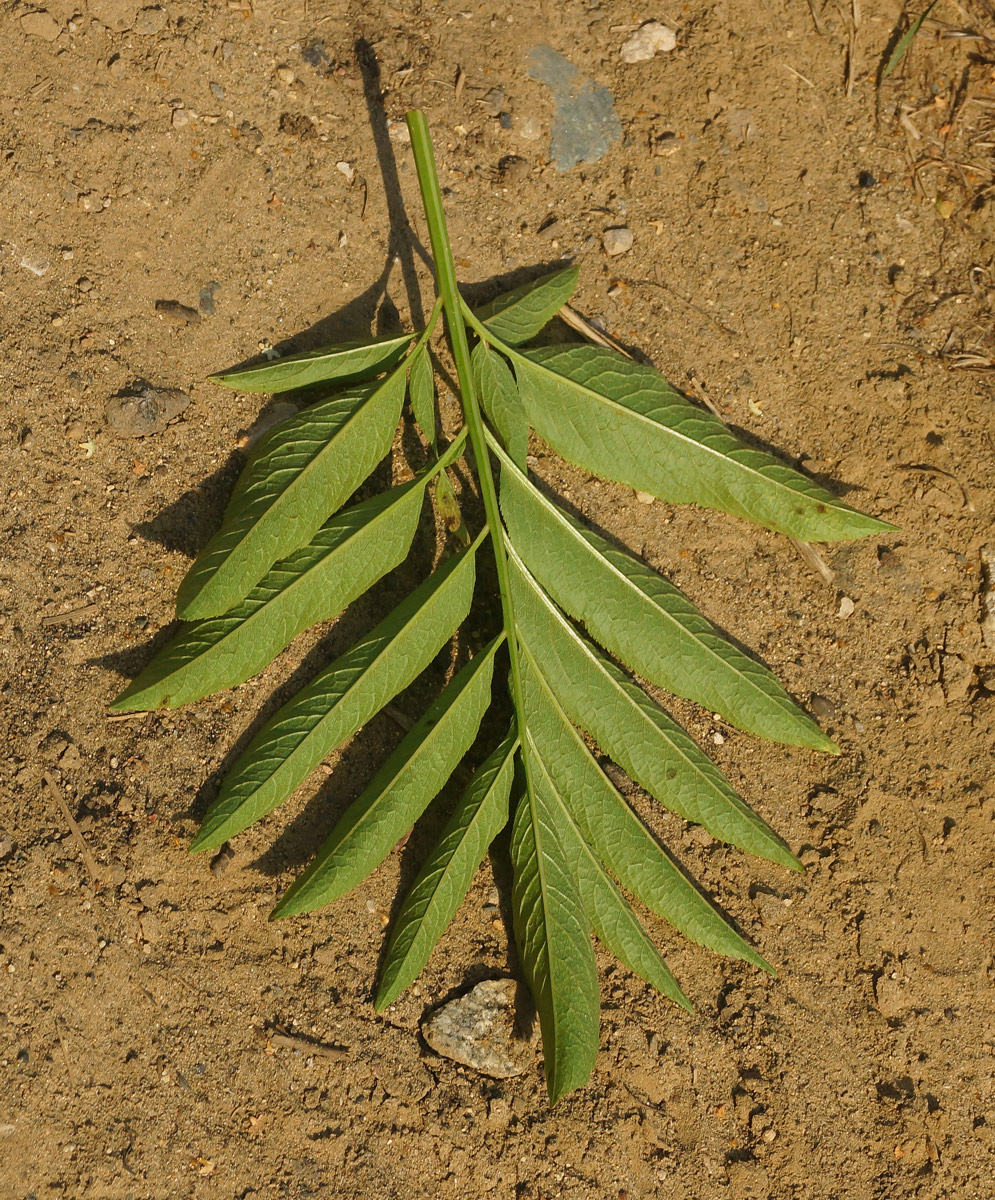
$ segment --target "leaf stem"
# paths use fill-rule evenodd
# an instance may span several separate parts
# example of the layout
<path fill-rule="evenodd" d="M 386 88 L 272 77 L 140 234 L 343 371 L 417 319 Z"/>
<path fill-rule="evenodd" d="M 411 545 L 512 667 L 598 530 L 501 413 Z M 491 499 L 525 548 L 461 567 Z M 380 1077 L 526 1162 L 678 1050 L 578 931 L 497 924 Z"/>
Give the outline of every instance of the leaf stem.
<path fill-rule="evenodd" d="M 497 494 L 491 469 L 484 424 L 470 366 L 470 354 L 464 319 L 464 306 L 459 291 L 428 124 L 423 111 L 413 109 L 406 117 L 434 260 L 439 293 L 443 306 L 461 393 L 462 405 L 476 461 L 486 519 L 491 534 L 511 667 L 512 696 L 517 713 L 524 713 L 522 679 L 506 547 Z"/>

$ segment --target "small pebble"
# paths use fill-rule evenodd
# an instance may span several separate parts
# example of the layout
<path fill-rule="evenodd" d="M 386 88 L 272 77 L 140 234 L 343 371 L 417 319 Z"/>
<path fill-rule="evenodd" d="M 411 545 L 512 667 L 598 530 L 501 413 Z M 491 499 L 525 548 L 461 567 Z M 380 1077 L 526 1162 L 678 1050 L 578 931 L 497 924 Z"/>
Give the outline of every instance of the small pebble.
<path fill-rule="evenodd" d="M 42 277 L 50 270 L 50 263 L 46 258 L 38 256 L 33 256 L 25 255 L 20 260 L 19 265 L 37 277 Z"/>
<path fill-rule="evenodd" d="M 275 74 L 279 83 L 285 87 L 289 87 L 297 80 L 294 71 L 289 67 L 284 65 L 277 68 Z"/>
<path fill-rule="evenodd" d="M 212 94 L 217 99 L 222 101 L 225 97 L 225 88 L 220 84 L 213 81 L 209 83 L 209 88 Z"/>
<path fill-rule="evenodd" d="M 612 257 L 621 255 L 630 250 L 634 240 L 632 231 L 626 226 L 610 227 L 604 231 L 602 239 L 604 248 L 607 255 Z"/>
<path fill-rule="evenodd" d="M 497 86 L 492 88 L 480 99 L 479 103 L 487 115 L 494 118 L 498 118 L 505 109 L 505 91 L 503 87 Z"/>
<path fill-rule="evenodd" d="M 210 862 L 210 870 L 214 875 L 219 876 L 225 872 L 234 859 L 235 854 L 230 844 L 226 842 Z"/>
<path fill-rule="evenodd" d="M 172 111 L 171 118 L 171 126 L 176 129 L 187 127 L 190 123 L 191 118 L 189 112 L 183 108 L 177 108 Z"/>
<path fill-rule="evenodd" d="M 673 51 L 677 43 L 675 30 L 657 21 L 648 21 L 629 37 L 621 47 L 620 56 L 623 62 L 628 64 L 649 61 L 657 54 Z"/>
<path fill-rule="evenodd" d="M 837 617 L 844 619 L 849 618 L 855 612 L 855 603 L 849 596 L 841 596 Z"/>
<path fill-rule="evenodd" d="M 90 15 L 97 21 L 113 32 L 119 33 L 129 31 L 135 22 L 138 6 L 133 0 L 88 0 L 88 7 Z"/>
<path fill-rule="evenodd" d="M 502 183 L 509 186 L 519 185 L 527 176 L 529 171 L 529 162 L 524 158 L 517 155 L 510 155 L 501 159 L 497 166 L 497 175 Z"/>
<path fill-rule="evenodd" d="M 106 410 L 106 419 L 110 428 L 121 437 L 142 437 L 158 433 L 165 429 L 169 422 L 182 413 L 190 403 L 190 396 L 181 390 L 173 388 L 156 388 L 147 386 L 137 393 L 121 393 L 108 399 Z"/>
<path fill-rule="evenodd" d="M 142 9 L 137 15 L 133 27 L 134 32 L 145 35 L 153 35 L 162 31 L 167 26 L 167 14 L 163 8 L 155 6 Z"/>
<path fill-rule="evenodd" d="M 636 499 L 640 504 L 649 505 L 653 504 L 656 498 L 653 494 L 645 491 L 635 491 Z"/>
<path fill-rule="evenodd" d="M 831 719 L 837 714 L 837 708 L 834 702 L 823 696 L 817 694 L 812 696 L 810 702 L 813 713 L 821 719 Z"/>
<path fill-rule="evenodd" d="M 20 22 L 23 32 L 28 36 L 51 42 L 57 38 L 61 31 L 61 25 L 45 10 L 25 14 L 20 17 Z"/>
<path fill-rule="evenodd" d="M 215 281 L 211 281 L 201 289 L 199 296 L 198 305 L 200 310 L 204 315 L 209 316 L 214 315 L 216 310 L 215 299 L 217 292 L 221 290 L 221 285 Z"/>

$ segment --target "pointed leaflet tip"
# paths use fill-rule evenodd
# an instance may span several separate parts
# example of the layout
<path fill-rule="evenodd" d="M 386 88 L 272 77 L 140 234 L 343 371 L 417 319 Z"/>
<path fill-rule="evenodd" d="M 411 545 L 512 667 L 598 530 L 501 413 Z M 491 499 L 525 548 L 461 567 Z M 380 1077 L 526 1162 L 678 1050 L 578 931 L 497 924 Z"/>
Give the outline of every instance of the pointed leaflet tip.
<path fill-rule="evenodd" d="M 210 382 L 244 392 L 279 393 L 323 383 L 345 384 L 367 379 L 397 364 L 415 337 L 413 333 L 338 345 L 214 374 L 208 377 Z"/>

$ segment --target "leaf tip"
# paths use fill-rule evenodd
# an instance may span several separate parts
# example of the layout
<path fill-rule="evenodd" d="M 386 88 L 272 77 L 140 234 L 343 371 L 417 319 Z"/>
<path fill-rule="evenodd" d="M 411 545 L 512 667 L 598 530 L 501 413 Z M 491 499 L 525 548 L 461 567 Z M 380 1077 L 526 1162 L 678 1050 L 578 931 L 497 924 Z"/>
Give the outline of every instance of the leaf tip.
<path fill-rule="evenodd" d="M 194 838 L 189 847 L 189 853 L 196 854 L 208 850 L 220 847 L 225 839 L 219 838 L 209 828 L 203 827 Z"/>

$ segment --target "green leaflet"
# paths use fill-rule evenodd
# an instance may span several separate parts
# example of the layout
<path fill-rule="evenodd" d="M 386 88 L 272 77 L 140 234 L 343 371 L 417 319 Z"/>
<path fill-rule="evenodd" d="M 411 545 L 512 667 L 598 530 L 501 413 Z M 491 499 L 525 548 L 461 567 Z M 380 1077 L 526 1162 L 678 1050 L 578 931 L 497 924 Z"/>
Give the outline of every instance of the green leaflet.
<path fill-rule="evenodd" d="M 540 791 L 549 810 L 555 813 L 557 835 L 596 937 L 628 968 L 662 993 L 689 1011 L 693 1009 L 658 950 L 577 825 L 572 812 L 549 774 L 531 735 L 526 734 L 525 753 L 530 765 L 529 776 L 532 786 Z"/>
<path fill-rule="evenodd" d="M 598 766 L 527 650 L 523 678 L 529 744 L 534 747 L 559 794 L 563 797 L 586 840 L 621 883 L 651 909 L 692 940 L 722 954 L 747 961 L 770 970 L 768 964 L 738 934 L 665 853 Z"/>
<path fill-rule="evenodd" d="M 880 78 L 882 82 L 901 61 L 907 52 L 924 22 L 928 17 L 935 6 L 936 0 L 932 0 L 923 12 L 915 19 L 906 32 L 897 43 L 882 70 Z"/>
<path fill-rule="evenodd" d="M 414 339 L 414 333 L 342 344 L 213 375 L 211 381 L 239 391 L 277 393 L 328 382 L 346 383 L 366 379 L 397 364 Z"/>
<path fill-rule="evenodd" d="M 219 615 L 243 599 L 275 562 L 308 543 L 326 519 L 341 506 L 390 450 L 405 391 L 405 371 L 400 367 L 379 383 L 349 390 L 310 407 L 277 426 L 259 441 L 236 485 L 219 531 L 209 540 L 179 587 L 176 613 L 184 621 Z"/>
<path fill-rule="evenodd" d="M 548 1096 L 553 1105 L 565 1094 L 588 1081 L 598 1050 L 599 991 L 596 969 L 584 908 L 555 831 L 555 815 L 549 811 L 541 791 L 531 786 L 515 807 L 510 848 L 514 873 L 512 891 L 514 931 L 520 957 L 540 1019 Z"/>
<path fill-rule="evenodd" d="M 459 455 L 467 437 L 464 431 L 440 460 L 416 479 L 360 503 L 324 524 L 310 544 L 275 565 L 244 601 L 221 616 L 184 624 L 110 707 L 112 712 L 179 706 L 240 683 L 265 668 L 296 635 L 316 622 L 332 618 L 404 559 L 414 538 L 428 482 Z"/>
<path fill-rule="evenodd" d="M 522 470 L 526 469 L 529 427 L 514 378 L 504 359 L 491 351 L 482 340 L 471 353 L 471 366 L 481 403 L 490 421 L 498 433 L 510 459 Z"/>
<path fill-rule="evenodd" d="M 317 853 L 316 858 L 281 899 L 271 915 L 273 919 L 315 910 L 347 893 L 376 868 L 437 795 L 475 739 L 490 700 L 495 652 L 505 639 L 502 633 L 451 680 L 437 699 L 381 767 L 359 798 L 347 809 Z"/>
<path fill-rule="evenodd" d="M 423 344 L 411 355 L 409 369 L 409 395 L 415 420 L 432 446 L 436 444 L 435 395 L 434 373 L 427 344 Z"/>
<path fill-rule="evenodd" d="M 490 333 L 508 345 L 517 345 L 537 335 L 568 301 L 576 286 L 579 272 L 576 265 L 544 276 L 498 297 L 477 311 L 474 316 L 485 325 Z"/>
<path fill-rule="evenodd" d="M 648 492 L 674 503 L 695 503 L 737 515 L 801 540 L 824 541 L 858 538 L 893 527 L 853 509 L 798 472 L 768 454 L 749 447 L 733 435 L 719 419 L 683 398 L 654 370 L 606 349 L 583 346 L 555 346 L 513 353 L 520 392 L 531 425 L 559 453 L 572 462 L 602 476 Z"/>
<path fill-rule="evenodd" d="M 191 848 L 196 851 L 214 848 L 271 811 L 291 794 L 327 754 L 353 734 L 414 679 L 430 663 L 468 613 L 474 586 L 474 554 L 485 533 L 471 547 L 445 562 L 369 634 L 317 676 L 265 724 L 230 771 Z"/>
<path fill-rule="evenodd" d="M 376 1011 L 382 1012 L 419 976 L 437 942 L 454 917 L 489 846 L 508 821 L 510 796 L 519 741 L 514 725 L 508 735 L 477 770 L 440 837 L 407 894 L 396 917 L 384 961 L 375 1002 Z"/>
<path fill-rule="evenodd" d="M 316 622 L 332 618 L 406 557 L 416 530 L 424 496 L 424 477 L 358 504 L 323 526 L 308 546 L 276 564 L 242 602 L 220 616 L 182 625 L 175 637 L 162 648 L 127 689 L 111 704 L 111 711 L 153 709 L 163 705 L 173 708 L 238 684 L 265 668 L 296 635 Z"/>
<path fill-rule="evenodd" d="M 543 494 L 505 459 L 501 475 L 501 507 L 513 545 L 529 570 L 557 604 L 586 627 L 590 635 L 641 676 L 679 696 L 693 700 L 750 733 L 785 743 L 834 752 L 839 748 L 794 704 L 773 674 L 729 643 L 677 588 L 641 562 L 590 531 Z"/>
<path fill-rule="evenodd" d="M 602 657 L 590 642 L 579 634 L 548 599 L 512 550 L 512 591 L 520 644 L 534 662 L 541 664 L 542 675 L 571 719 L 592 735 L 597 744 L 663 805 L 689 820 L 703 825 L 713 836 L 747 851 L 797 869 L 801 866 L 782 841 L 740 798 L 691 738 L 615 666 Z"/>

